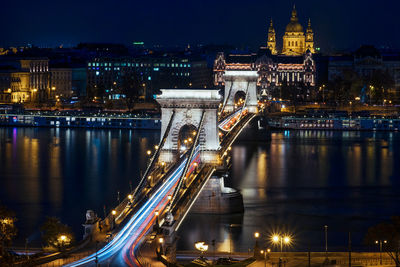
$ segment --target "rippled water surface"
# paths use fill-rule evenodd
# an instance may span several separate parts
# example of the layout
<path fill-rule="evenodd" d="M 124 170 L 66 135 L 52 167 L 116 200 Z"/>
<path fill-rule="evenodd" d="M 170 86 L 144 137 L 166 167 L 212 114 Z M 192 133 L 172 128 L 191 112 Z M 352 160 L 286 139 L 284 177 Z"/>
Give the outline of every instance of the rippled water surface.
<path fill-rule="evenodd" d="M 400 215 L 400 133 L 291 131 L 265 133 L 265 139 L 258 141 L 240 140 L 232 147 L 233 167 L 226 184 L 240 190 L 244 196 L 245 214 L 217 216 L 189 214 L 179 231 L 178 249 L 193 249 L 194 242 L 203 240 L 209 243 L 214 239 L 218 249 L 227 251 L 231 249 L 246 251 L 254 245 L 253 233 L 258 230 L 264 238 L 273 232 L 290 232 L 294 239 L 293 249 L 305 250 L 309 247 L 322 250 L 323 240 L 323 226 L 327 224 L 329 245 L 333 250 L 347 246 L 347 232 L 351 230 L 354 246 L 359 245 L 366 230 L 370 225 L 395 215 Z M 27 236 L 32 244 L 40 244 L 38 228 L 46 216 L 57 216 L 72 227 L 79 237 L 83 232 L 82 227 L 86 209 L 94 209 L 101 217 L 117 200 L 119 190 L 121 198 L 138 182 L 140 171 L 144 170 L 147 159 L 145 151 L 154 147 L 160 136 L 156 131 L 17 128 L 0 128 L 0 201 L 17 212 L 19 232 L 17 243 L 22 243 Z M 265 246 L 269 246 L 265 240 L 261 240 Z"/>

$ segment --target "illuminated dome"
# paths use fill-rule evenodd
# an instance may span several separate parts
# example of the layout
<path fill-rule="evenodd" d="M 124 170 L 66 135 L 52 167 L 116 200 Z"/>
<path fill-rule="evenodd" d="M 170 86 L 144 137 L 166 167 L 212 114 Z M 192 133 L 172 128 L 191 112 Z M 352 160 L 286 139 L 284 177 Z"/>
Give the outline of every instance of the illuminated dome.
<path fill-rule="evenodd" d="M 302 25 L 298 22 L 297 12 L 295 8 L 295 6 L 293 9 L 291 18 L 289 23 L 286 27 L 286 32 L 304 32 L 303 29 Z"/>

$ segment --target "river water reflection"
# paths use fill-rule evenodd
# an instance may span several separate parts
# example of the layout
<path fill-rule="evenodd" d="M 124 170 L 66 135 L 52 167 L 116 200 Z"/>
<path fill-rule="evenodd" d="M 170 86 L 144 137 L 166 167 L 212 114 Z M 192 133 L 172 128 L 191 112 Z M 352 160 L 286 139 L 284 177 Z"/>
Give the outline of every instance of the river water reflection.
<path fill-rule="evenodd" d="M 262 141 L 241 140 L 236 143 L 232 149 L 233 165 L 230 176 L 225 183 L 242 191 L 246 213 L 226 216 L 211 216 L 189 214 L 179 231 L 178 249 L 193 249 L 194 242 L 203 240 L 210 244 L 215 239 L 219 250 L 228 251 L 232 249 L 246 251 L 254 245 L 253 233 L 258 230 L 264 238 L 273 232 L 286 231 L 292 233 L 295 241 L 292 249 L 305 250 L 309 247 L 323 250 L 323 225 L 329 225 L 329 248 L 338 249 L 347 245 L 347 232 L 352 231 L 354 245 L 360 245 L 362 237 L 370 225 L 400 213 L 400 133 L 298 131 L 269 132 Z M 38 227 L 47 216 L 57 216 L 70 225 L 80 238 L 86 209 L 93 209 L 102 217 L 105 205 L 107 210 L 117 202 L 117 191 L 123 198 L 129 190 L 130 183 L 135 186 L 147 160 L 145 151 L 154 147 L 159 139 L 159 132 L 153 131 L 62 129 L 15 128 L 0 128 L 0 201 L 17 212 L 19 232 L 17 243 L 22 244 L 27 236 L 35 244 L 40 244 Z"/>
<path fill-rule="evenodd" d="M 291 249 L 306 250 L 310 247 L 315 250 L 324 250 L 324 225 L 328 225 L 328 241 L 330 250 L 347 250 L 348 231 L 352 232 L 353 246 L 360 249 L 363 237 L 368 227 L 393 215 L 400 215 L 400 133 L 297 131 L 270 132 L 262 142 L 240 141 L 233 146 L 233 165 L 230 178 L 226 180 L 226 184 L 241 190 L 244 198 L 245 210 L 244 215 L 226 216 L 214 216 L 190 215 L 182 225 L 179 249 L 185 249 L 198 240 L 204 240 L 211 245 L 211 240 L 216 240 L 217 249 L 229 251 L 231 246 L 234 250 L 247 251 L 254 246 L 253 233 L 257 231 L 262 234 L 261 243 L 267 247 L 271 246 L 269 238 L 272 233 L 286 232 L 293 235 L 294 243 Z"/>

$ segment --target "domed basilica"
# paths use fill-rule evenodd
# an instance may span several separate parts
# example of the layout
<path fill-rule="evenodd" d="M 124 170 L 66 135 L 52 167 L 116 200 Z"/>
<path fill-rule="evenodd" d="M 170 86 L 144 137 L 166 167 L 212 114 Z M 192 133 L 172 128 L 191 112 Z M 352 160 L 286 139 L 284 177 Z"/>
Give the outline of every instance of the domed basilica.
<path fill-rule="evenodd" d="M 313 31 L 311 27 L 311 20 L 308 21 L 308 26 L 304 34 L 303 26 L 299 23 L 296 10 L 294 5 L 289 23 L 286 27 L 285 33 L 283 37 L 283 42 L 281 54 L 291 56 L 304 55 L 308 49 L 311 53 L 315 53 L 314 48 Z M 278 54 L 276 46 L 276 39 L 275 28 L 274 30 L 272 18 L 270 24 L 268 31 L 267 46 L 270 50 L 272 54 Z"/>
<path fill-rule="evenodd" d="M 302 25 L 298 22 L 297 12 L 294 6 L 290 21 L 286 28 L 283 38 L 282 50 L 278 52 L 276 45 L 276 41 L 275 30 L 271 21 L 268 33 L 267 46 L 260 47 L 257 53 L 252 52 L 244 53 L 231 53 L 226 55 L 222 52 L 217 54 L 214 64 L 214 83 L 216 87 L 221 87 L 225 86 L 225 77 L 224 75 L 226 71 L 238 70 L 242 71 L 247 70 L 252 71 L 256 70 L 258 74 L 257 87 L 260 96 L 270 99 L 280 98 L 282 85 L 292 86 L 306 92 L 299 97 L 307 100 L 310 96 L 311 90 L 315 87 L 316 81 L 316 65 L 313 57 L 314 51 L 313 33 L 311 26 L 310 19 L 305 34 Z"/>

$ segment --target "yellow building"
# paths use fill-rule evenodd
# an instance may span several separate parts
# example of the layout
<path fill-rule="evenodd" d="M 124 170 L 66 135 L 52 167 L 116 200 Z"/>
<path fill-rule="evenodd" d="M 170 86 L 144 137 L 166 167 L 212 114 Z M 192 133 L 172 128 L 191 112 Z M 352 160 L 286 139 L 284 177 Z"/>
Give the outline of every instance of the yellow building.
<path fill-rule="evenodd" d="M 314 46 L 314 40 L 313 31 L 311 27 L 311 21 L 309 20 L 307 28 L 305 34 L 302 26 L 299 22 L 296 10 L 294 6 L 293 8 L 289 24 L 286 27 L 285 33 L 283 37 L 283 42 L 281 54 L 291 56 L 295 56 L 304 55 L 308 49 L 311 53 L 315 53 Z M 272 54 L 277 54 L 275 34 L 275 31 L 272 24 L 272 19 L 270 25 L 268 32 L 267 46 L 271 51 Z"/>
<path fill-rule="evenodd" d="M 30 73 L 28 72 L 15 72 L 11 73 L 11 102 L 16 103 L 21 103 L 25 102 L 30 101 L 32 92 L 31 93 L 30 86 Z"/>

